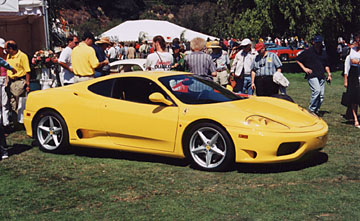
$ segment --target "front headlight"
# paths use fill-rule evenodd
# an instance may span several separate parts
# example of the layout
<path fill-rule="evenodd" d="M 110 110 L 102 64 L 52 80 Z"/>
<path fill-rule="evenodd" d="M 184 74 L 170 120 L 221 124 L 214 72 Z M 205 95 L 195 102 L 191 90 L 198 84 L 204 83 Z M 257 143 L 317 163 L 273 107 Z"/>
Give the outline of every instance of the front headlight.
<path fill-rule="evenodd" d="M 263 127 L 275 129 L 290 129 L 289 127 L 281 123 L 277 122 L 265 117 L 257 115 L 253 115 L 246 118 L 246 120 L 247 124 L 252 126 L 259 127 Z"/>

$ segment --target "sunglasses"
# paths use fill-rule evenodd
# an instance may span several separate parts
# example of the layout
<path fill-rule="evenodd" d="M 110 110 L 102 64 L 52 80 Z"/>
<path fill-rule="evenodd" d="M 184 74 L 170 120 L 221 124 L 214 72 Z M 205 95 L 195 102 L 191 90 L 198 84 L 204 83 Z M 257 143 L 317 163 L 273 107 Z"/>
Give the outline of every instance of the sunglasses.
<path fill-rule="evenodd" d="M 79 43 L 79 41 L 75 42 L 74 42 L 77 46 Z"/>

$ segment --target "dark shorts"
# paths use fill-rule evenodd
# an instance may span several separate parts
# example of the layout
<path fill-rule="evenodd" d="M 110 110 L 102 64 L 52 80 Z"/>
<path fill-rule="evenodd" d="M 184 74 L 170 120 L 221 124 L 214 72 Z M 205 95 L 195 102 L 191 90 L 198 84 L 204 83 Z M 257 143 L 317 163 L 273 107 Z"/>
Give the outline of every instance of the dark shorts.
<path fill-rule="evenodd" d="M 279 86 L 279 85 L 273 82 L 273 76 L 256 76 L 255 79 L 256 95 L 259 96 L 270 96 L 276 94 L 278 94 Z"/>

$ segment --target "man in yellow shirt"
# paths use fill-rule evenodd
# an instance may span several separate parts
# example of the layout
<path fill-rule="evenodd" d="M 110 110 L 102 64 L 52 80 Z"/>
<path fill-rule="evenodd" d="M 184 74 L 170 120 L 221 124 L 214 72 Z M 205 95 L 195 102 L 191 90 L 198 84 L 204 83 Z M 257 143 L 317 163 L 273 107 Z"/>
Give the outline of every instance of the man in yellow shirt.
<path fill-rule="evenodd" d="M 80 46 L 75 47 L 71 55 L 72 66 L 74 73 L 74 83 L 85 81 L 94 78 L 95 71 L 94 69 L 105 65 L 108 64 L 108 60 L 104 60 L 103 62 L 99 62 L 96 56 L 95 50 L 91 47 L 94 41 L 94 37 L 92 33 L 90 32 L 85 32 L 83 37 L 83 41 L 78 45 Z"/>
<path fill-rule="evenodd" d="M 26 54 L 19 50 L 17 45 L 15 41 L 11 40 L 5 43 L 5 47 L 8 54 L 7 58 L 7 62 L 16 70 L 16 73 L 9 70 L 7 72 L 7 78 L 5 84 L 10 87 L 10 95 L 15 102 L 12 102 L 12 106 L 13 110 L 17 112 L 18 116 L 18 122 L 23 124 L 23 112 L 25 108 L 26 92 L 30 91 L 29 83 L 30 77 L 30 71 L 31 71 L 28 58 Z"/>

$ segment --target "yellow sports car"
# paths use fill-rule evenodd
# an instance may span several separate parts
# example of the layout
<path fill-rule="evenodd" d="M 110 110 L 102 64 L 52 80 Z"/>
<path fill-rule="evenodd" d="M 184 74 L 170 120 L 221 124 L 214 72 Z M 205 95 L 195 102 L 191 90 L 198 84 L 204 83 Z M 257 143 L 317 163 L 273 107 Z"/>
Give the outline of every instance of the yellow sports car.
<path fill-rule="evenodd" d="M 24 117 L 24 122 L 27 134 L 37 140 L 42 150 L 48 152 L 60 152 L 71 146 L 82 146 L 123 150 L 162 155 L 179 158 L 187 157 L 194 166 L 200 169 L 211 171 L 224 170 L 235 162 L 250 163 L 267 163 L 295 161 L 309 151 L 321 149 L 326 143 L 328 127 L 324 121 L 296 104 L 276 98 L 254 96 L 246 98 L 237 95 L 213 82 L 188 73 L 180 72 L 130 72 L 128 73 L 111 75 L 68 86 L 32 92 L 28 95 Z"/>

